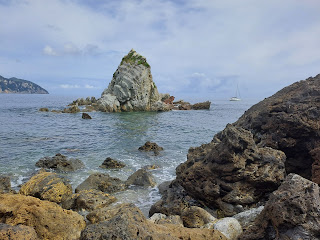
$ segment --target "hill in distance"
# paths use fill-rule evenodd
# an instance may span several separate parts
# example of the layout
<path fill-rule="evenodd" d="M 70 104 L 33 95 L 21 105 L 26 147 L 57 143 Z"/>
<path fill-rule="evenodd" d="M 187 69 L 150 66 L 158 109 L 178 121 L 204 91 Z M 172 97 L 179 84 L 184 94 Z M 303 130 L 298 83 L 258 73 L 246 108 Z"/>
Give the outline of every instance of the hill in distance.
<path fill-rule="evenodd" d="M 35 94 L 48 94 L 48 91 L 36 84 L 30 81 L 25 80 L 12 77 L 13 78 L 5 78 L 1 76 L 0 77 L 0 93 L 6 93 Z"/>

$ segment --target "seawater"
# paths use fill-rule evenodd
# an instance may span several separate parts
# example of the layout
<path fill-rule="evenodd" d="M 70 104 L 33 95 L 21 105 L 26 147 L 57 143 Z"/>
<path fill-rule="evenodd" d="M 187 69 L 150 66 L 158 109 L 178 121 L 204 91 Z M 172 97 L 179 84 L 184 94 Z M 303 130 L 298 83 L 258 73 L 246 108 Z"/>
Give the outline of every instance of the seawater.
<path fill-rule="evenodd" d="M 34 95 L 0 94 L 0 175 L 10 175 L 13 187 L 18 190 L 20 185 L 29 179 L 37 170 L 35 163 L 41 158 L 47 156 L 53 156 L 57 153 L 82 160 L 85 164 L 85 168 L 76 172 L 63 174 L 71 183 L 74 189 L 91 174 L 96 172 L 107 173 L 111 176 L 125 180 L 135 171 L 147 165 L 154 164 L 162 167 L 152 171 L 158 184 L 175 178 L 175 170 L 178 165 L 186 161 L 188 149 L 211 141 L 214 135 L 225 127 L 227 123 L 233 123 L 251 106 L 259 100 L 244 100 L 237 102 L 231 102 L 227 100 L 211 100 L 211 110 L 157 112 L 104 113 L 98 112 L 90 112 L 92 120 L 85 120 L 81 118 L 81 113 L 73 114 L 60 114 L 48 112 L 39 112 L 39 108 L 44 107 L 51 109 L 61 109 L 77 98 L 48 95 Z M 157 188 L 146 188 L 132 187 L 126 191 L 115 194 L 120 202 L 134 202 L 147 215 L 151 205 L 161 198 Z M 124 162 L 127 166 L 120 170 L 104 170 L 99 167 L 108 156 Z M 165 149 L 157 157 L 152 153 L 141 152 L 137 149 L 147 141 L 155 142 Z"/>

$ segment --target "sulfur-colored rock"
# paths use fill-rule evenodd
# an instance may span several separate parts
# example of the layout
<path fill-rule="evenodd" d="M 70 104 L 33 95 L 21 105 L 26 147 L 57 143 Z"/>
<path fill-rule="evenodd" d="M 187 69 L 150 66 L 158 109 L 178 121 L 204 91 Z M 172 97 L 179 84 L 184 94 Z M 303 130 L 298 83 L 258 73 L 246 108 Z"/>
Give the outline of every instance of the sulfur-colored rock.
<path fill-rule="evenodd" d="M 71 159 L 69 159 L 65 156 L 59 153 L 52 157 L 45 157 L 40 159 L 35 165 L 38 167 L 43 168 L 52 169 L 63 172 L 67 172 L 74 171 L 84 168 L 84 165 L 82 161 L 78 159 L 69 158 Z"/>
<path fill-rule="evenodd" d="M 72 188 L 66 179 L 60 177 L 56 173 L 46 172 L 41 172 L 41 173 L 34 175 L 27 183 L 23 184 L 20 190 L 20 194 L 32 196 L 39 198 L 43 200 L 46 200 L 57 203 L 61 203 L 71 198 L 72 194 Z"/>
<path fill-rule="evenodd" d="M 279 239 L 299 239 L 308 240 L 319 239 L 320 233 L 320 190 L 319 185 L 291 172 L 286 178 L 279 188 L 271 194 L 269 199 L 264 208 L 253 224 L 241 235 L 240 240 L 246 240 Z"/>
<path fill-rule="evenodd" d="M 151 186 L 152 187 L 156 186 L 156 183 L 154 178 L 152 174 L 144 169 L 140 169 L 134 173 L 130 176 L 129 177 L 126 182 L 127 185 L 133 185 L 145 187 Z"/>
<path fill-rule="evenodd" d="M 55 203 L 47 201 L 42 201 L 33 197 L 16 194 L 0 194 L 0 222 L 13 226 L 21 224 L 34 228 L 39 239 L 57 240 L 68 239 L 72 240 L 79 239 L 81 232 L 86 226 L 85 222 L 82 216 L 75 212 L 63 209 Z"/>
<path fill-rule="evenodd" d="M 162 102 L 156 86 L 152 78 L 151 69 L 145 58 L 132 49 L 122 60 L 118 68 L 113 75 L 113 77 L 107 89 L 104 90 L 98 102 L 100 111 L 112 112 L 129 111 L 165 111 L 169 110 L 166 104 Z"/>
<path fill-rule="evenodd" d="M 7 224 L 1 223 L 0 224 L 0 239 L 3 240 L 37 240 L 39 239 L 35 230 L 31 227 L 23 225 L 19 225 L 13 226 Z"/>
<path fill-rule="evenodd" d="M 132 204 L 122 204 L 105 209 L 104 219 L 97 223 L 88 225 L 81 235 L 81 240 L 98 239 L 110 239 L 117 240 L 128 239 L 143 240 L 150 239 L 173 240 L 198 240 L 202 239 L 211 240 L 226 240 L 223 234 L 216 230 L 210 229 L 190 229 L 172 224 L 155 224 L 147 220 L 139 209 Z"/>
<path fill-rule="evenodd" d="M 98 190 L 107 193 L 112 193 L 126 190 L 127 186 L 124 181 L 120 180 L 121 179 L 111 177 L 107 174 L 99 173 L 95 173 L 90 175 L 87 179 L 78 186 L 75 191 L 77 193 L 83 190 Z"/>

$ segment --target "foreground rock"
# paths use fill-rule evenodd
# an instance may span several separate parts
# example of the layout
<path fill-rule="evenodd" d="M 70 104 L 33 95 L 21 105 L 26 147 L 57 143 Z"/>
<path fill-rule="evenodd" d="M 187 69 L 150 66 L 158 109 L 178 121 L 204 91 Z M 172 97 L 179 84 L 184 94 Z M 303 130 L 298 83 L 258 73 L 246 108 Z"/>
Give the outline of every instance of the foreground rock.
<path fill-rule="evenodd" d="M 126 166 L 125 164 L 121 162 L 116 160 L 109 157 L 107 157 L 102 164 L 102 165 L 98 166 L 101 168 L 108 169 L 118 169 L 122 168 Z"/>
<path fill-rule="evenodd" d="M 158 155 L 160 152 L 160 151 L 164 150 L 163 148 L 159 146 L 155 143 L 148 141 L 143 145 L 137 149 L 141 151 L 148 152 L 152 151 L 156 154 L 154 155 Z"/>
<path fill-rule="evenodd" d="M 138 240 L 151 239 L 176 240 L 180 239 L 187 240 L 191 239 L 196 240 L 200 239 L 213 240 L 217 239 L 222 240 L 226 240 L 225 236 L 216 230 L 204 229 L 190 229 L 181 227 L 177 225 L 169 224 L 162 225 L 160 224 L 155 224 L 147 220 L 139 209 L 132 204 L 124 204 L 106 209 L 100 222 L 94 224 L 88 225 L 81 235 L 81 240 L 96 239 L 112 239 L 116 240 L 129 239 L 140 239 Z"/>
<path fill-rule="evenodd" d="M 258 147 L 255 142 L 252 133 L 242 128 L 233 126 L 229 124 L 223 131 L 217 134 L 211 143 L 202 145 L 201 147 L 189 149 L 187 162 L 180 165 L 176 170 L 178 183 L 183 186 L 187 193 L 196 199 L 200 200 L 211 208 L 217 208 L 222 210 L 224 216 L 231 216 L 242 211 L 247 208 L 254 207 L 258 202 L 266 200 L 269 193 L 276 190 L 285 176 L 285 155 L 283 152 L 266 147 Z"/>
<path fill-rule="evenodd" d="M 152 174 L 144 169 L 140 169 L 134 173 L 130 176 L 129 177 L 126 182 L 127 185 L 134 185 L 138 186 L 147 187 L 151 186 L 152 187 L 156 186 L 156 182 Z"/>
<path fill-rule="evenodd" d="M 12 192 L 11 185 L 10 177 L 6 176 L 0 176 L 0 194 L 3 193 L 7 193 Z"/>
<path fill-rule="evenodd" d="M 165 111 L 169 110 L 168 106 L 162 102 L 156 86 L 152 78 L 150 66 L 147 62 L 145 58 L 132 49 L 122 60 L 118 68 L 113 75 L 113 77 L 107 89 L 104 90 L 98 102 L 100 111 L 110 112 L 131 111 Z"/>
<path fill-rule="evenodd" d="M 78 159 L 72 159 L 74 158 L 69 159 L 65 156 L 59 153 L 52 157 L 45 157 L 40 159 L 35 165 L 38 167 L 43 168 L 52 169 L 64 172 L 75 171 L 80 169 L 84 167 L 84 165 L 82 161 Z"/>
<path fill-rule="evenodd" d="M 39 198 L 43 200 L 46 200 L 57 203 L 62 203 L 70 199 L 72 194 L 72 187 L 66 179 L 59 177 L 56 173 L 46 172 L 42 172 L 32 177 L 27 183 L 23 184 L 20 190 L 20 194 L 32 196 Z"/>
<path fill-rule="evenodd" d="M 89 176 L 86 180 L 77 187 L 75 191 L 77 193 L 83 190 L 98 190 L 107 193 L 113 193 L 126 190 L 127 186 L 124 181 L 120 180 L 121 179 L 111 177 L 107 174 L 98 173 L 94 173 Z"/>
<path fill-rule="evenodd" d="M 12 226 L 7 224 L 1 223 L 0 224 L 0 239 L 3 240 L 22 240 L 20 239 L 29 240 L 35 240 L 39 239 L 36 232 L 32 227 L 21 225 Z"/>
<path fill-rule="evenodd" d="M 272 193 L 269 200 L 266 204 L 265 207 L 252 226 L 248 230 L 244 232 L 240 239 L 289 239 L 319 239 L 320 233 L 320 210 L 319 206 L 320 198 L 319 186 L 316 184 L 295 174 L 289 174 L 279 189 Z"/>
<path fill-rule="evenodd" d="M 34 228 L 39 239 L 79 239 L 81 232 L 86 226 L 84 219 L 78 213 L 71 211 L 62 209 L 61 207 L 54 203 L 46 201 L 42 201 L 36 198 L 28 196 L 24 196 L 19 194 L 0 194 L 0 222 L 13 226 L 21 224 Z"/>

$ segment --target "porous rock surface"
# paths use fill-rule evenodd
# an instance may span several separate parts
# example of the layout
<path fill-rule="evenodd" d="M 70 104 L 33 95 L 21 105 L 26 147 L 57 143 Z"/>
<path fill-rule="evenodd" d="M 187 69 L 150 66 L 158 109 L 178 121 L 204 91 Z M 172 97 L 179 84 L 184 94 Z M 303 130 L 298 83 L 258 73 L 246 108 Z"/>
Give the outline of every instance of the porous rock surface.
<path fill-rule="evenodd" d="M 132 111 L 165 111 L 169 110 L 168 106 L 160 100 L 162 99 L 152 78 L 151 69 L 145 58 L 132 49 L 122 60 L 118 68 L 113 75 L 113 77 L 107 89 L 104 90 L 98 102 L 100 112 L 101 111 L 109 112 Z"/>
<path fill-rule="evenodd" d="M 225 129 L 216 135 L 211 143 L 195 148 L 190 148 L 186 162 L 177 167 L 177 179 L 180 185 L 183 186 L 187 193 L 196 199 L 199 199 L 209 207 L 221 209 L 224 216 L 231 216 L 244 210 L 244 208 L 252 207 L 262 199 L 265 199 L 270 192 L 276 190 L 285 176 L 285 169 L 284 165 L 285 159 L 285 155 L 283 152 L 266 147 L 258 147 L 254 141 L 252 133 L 242 128 L 233 126 L 229 123 Z"/>
<path fill-rule="evenodd" d="M 26 183 L 22 185 L 20 190 L 20 194 L 36 197 L 43 200 L 46 200 L 57 203 L 62 203 L 70 199 L 72 195 L 72 188 L 70 184 L 66 179 L 61 177 L 55 173 L 47 172 L 42 172 L 35 175 Z"/>
<path fill-rule="evenodd" d="M 39 239 L 50 239 L 54 240 L 61 239 L 79 239 L 81 232 L 86 226 L 85 222 L 82 216 L 75 212 L 63 209 L 55 203 L 47 201 L 41 201 L 41 200 L 30 196 L 26 196 L 18 194 L 0 194 L 0 222 L 13 226 L 21 224 L 34 228 Z"/>
<path fill-rule="evenodd" d="M 1 223 L 0 224 L 0 239 L 3 240 L 37 240 L 39 239 L 35 230 L 31 227 L 23 225 L 19 225 L 13 226 L 7 224 Z"/>
<path fill-rule="evenodd" d="M 81 240 L 98 239 L 112 239 L 116 240 L 129 239 L 143 240 L 148 239 L 177 240 L 198 240 L 202 239 L 211 240 L 226 240 L 225 236 L 217 230 L 209 229 L 190 229 L 182 227 L 178 225 L 170 224 L 155 224 L 147 220 L 139 209 L 133 204 L 123 204 L 106 209 L 100 222 L 88 225 L 81 235 Z"/>
<path fill-rule="evenodd" d="M 272 193 L 262 212 L 257 218 L 251 227 L 250 227 L 241 235 L 240 239 L 242 240 L 283 239 L 301 239 L 308 240 L 320 238 L 320 196 L 318 184 L 310 181 L 296 174 L 290 173 L 278 189 Z"/>
<path fill-rule="evenodd" d="M 55 156 L 51 157 L 46 157 L 42 158 L 35 164 L 37 167 L 51 169 L 64 172 L 75 171 L 80 169 L 84 167 L 84 165 L 82 161 L 78 159 L 69 158 L 71 159 L 69 159 L 65 156 L 59 153 L 58 152 Z"/>
<path fill-rule="evenodd" d="M 109 157 L 107 157 L 102 164 L 102 165 L 98 166 L 101 168 L 108 169 L 118 169 L 122 168 L 126 166 L 125 164 L 117 160 L 113 159 Z"/>

